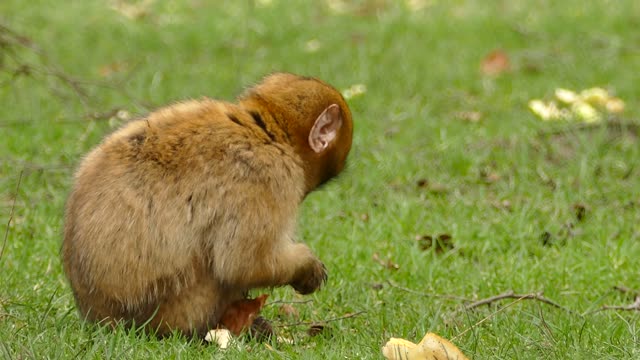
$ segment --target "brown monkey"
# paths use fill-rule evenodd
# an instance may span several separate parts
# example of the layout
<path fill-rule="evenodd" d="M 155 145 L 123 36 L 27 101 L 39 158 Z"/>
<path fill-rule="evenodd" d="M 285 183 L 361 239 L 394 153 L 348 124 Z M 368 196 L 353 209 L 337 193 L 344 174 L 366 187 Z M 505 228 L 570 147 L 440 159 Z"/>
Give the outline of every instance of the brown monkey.
<path fill-rule="evenodd" d="M 294 230 L 299 205 L 306 195 L 342 171 L 351 146 L 353 125 L 350 110 L 339 92 L 320 80 L 277 72 L 241 95 L 236 104 L 206 99 L 189 101 L 162 108 L 141 119 L 129 123 L 109 136 L 85 157 L 76 173 L 74 186 L 67 202 L 62 255 L 64 267 L 82 317 L 94 322 L 144 324 L 161 336 L 174 331 L 201 336 L 210 328 L 215 328 L 228 305 L 245 298 L 249 288 L 290 285 L 303 295 L 317 290 L 326 279 L 325 267 L 304 244 L 295 242 Z"/>

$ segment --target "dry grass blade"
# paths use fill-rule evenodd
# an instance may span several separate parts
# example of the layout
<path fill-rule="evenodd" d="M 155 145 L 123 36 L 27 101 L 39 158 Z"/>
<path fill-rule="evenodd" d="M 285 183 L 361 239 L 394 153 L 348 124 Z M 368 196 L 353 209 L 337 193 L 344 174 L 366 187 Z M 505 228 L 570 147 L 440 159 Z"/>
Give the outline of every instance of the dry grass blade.
<path fill-rule="evenodd" d="M 279 327 L 283 327 L 306 326 L 312 326 L 320 324 L 324 324 L 328 323 L 356 317 L 367 312 L 368 311 L 362 310 L 357 312 L 344 315 L 345 316 L 336 317 L 320 321 L 305 321 L 290 323 L 274 325 L 274 326 Z"/>
<path fill-rule="evenodd" d="M 18 197 L 18 193 L 20 188 L 21 182 L 23 176 L 24 170 L 21 170 L 18 179 L 16 187 L 15 194 L 10 211 L 9 217 L 6 228 L 2 246 L 0 249 L 0 260 L 1 262 L 3 257 L 5 248 L 7 243 L 9 231 L 13 218 L 15 207 L 16 201 Z"/>

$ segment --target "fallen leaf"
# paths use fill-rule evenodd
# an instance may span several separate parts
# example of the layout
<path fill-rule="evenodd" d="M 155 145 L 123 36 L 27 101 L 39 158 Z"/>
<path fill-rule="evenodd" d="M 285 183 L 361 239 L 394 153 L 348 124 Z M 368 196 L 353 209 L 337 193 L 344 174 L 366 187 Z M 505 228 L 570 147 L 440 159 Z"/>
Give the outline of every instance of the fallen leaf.
<path fill-rule="evenodd" d="M 379 290 L 383 289 L 384 285 L 381 283 L 374 283 L 370 285 L 373 290 Z"/>
<path fill-rule="evenodd" d="M 447 251 L 454 249 L 454 245 L 452 240 L 452 236 L 448 234 L 441 234 L 434 237 L 430 235 L 417 235 L 416 239 L 421 250 L 426 251 L 433 248 L 436 254 L 441 254 Z"/>
<path fill-rule="evenodd" d="M 443 194 L 449 192 L 449 188 L 445 185 L 440 183 L 432 183 L 428 181 L 429 180 L 422 178 L 424 179 L 421 179 L 417 180 L 416 185 L 419 188 L 424 189 L 434 194 Z"/>
<path fill-rule="evenodd" d="M 315 336 L 320 335 L 325 329 L 325 325 L 318 323 L 314 324 L 312 324 L 307 331 L 308 335 L 312 337 Z"/>
<path fill-rule="evenodd" d="M 498 49 L 491 52 L 482 59 L 481 66 L 481 71 L 484 75 L 491 76 L 496 76 L 509 71 L 511 66 L 509 58 L 507 54 L 502 50 Z"/>
<path fill-rule="evenodd" d="M 583 221 L 585 217 L 587 209 L 586 205 L 579 203 L 577 203 L 573 205 L 573 209 L 575 213 L 576 219 L 579 221 Z"/>
<path fill-rule="evenodd" d="M 220 324 L 237 336 L 246 330 L 250 329 L 254 321 L 258 316 L 261 309 L 264 305 L 269 294 L 263 294 L 253 299 L 243 299 L 230 304 L 221 317 Z"/>
<path fill-rule="evenodd" d="M 270 322 L 261 316 L 257 316 L 253 321 L 250 328 L 250 333 L 251 337 L 258 341 L 262 342 L 264 341 L 268 341 L 273 338 L 275 334 Z"/>

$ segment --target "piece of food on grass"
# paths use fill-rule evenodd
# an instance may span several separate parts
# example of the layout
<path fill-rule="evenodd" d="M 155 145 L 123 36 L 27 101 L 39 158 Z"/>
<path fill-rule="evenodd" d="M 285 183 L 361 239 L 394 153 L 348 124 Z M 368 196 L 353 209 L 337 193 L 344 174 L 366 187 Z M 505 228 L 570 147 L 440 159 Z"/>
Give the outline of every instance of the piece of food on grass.
<path fill-rule="evenodd" d="M 402 360 L 409 359 L 408 355 L 410 350 L 415 349 L 418 345 L 411 342 L 407 340 L 399 338 L 391 338 L 385 345 L 382 349 L 383 356 L 389 360 Z"/>
<path fill-rule="evenodd" d="M 453 344 L 447 340 L 433 333 L 427 333 L 420 343 L 416 344 L 404 339 L 396 338 L 391 338 L 382 349 L 383 354 L 387 360 L 468 360 L 468 358 Z"/>
<path fill-rule="evenodd" d="M 250 329 L 254 321 L 258 316 L 268 297 L 268 294 L 263 294 L 253 299 L 245 299 L 234 302 L 228 307 L 222 316 L 220 322 L 222 326 L 230 331 L 233 335 L 237 336 Z"/>
<path fill-rule="evenodd" d="M 220 349 L 227 349 L 232 340 L 231 332 L 227 329 L 214 329 L 209 331 L 205 337 L 205 340 L 209 342 L 216 343 Z"/>

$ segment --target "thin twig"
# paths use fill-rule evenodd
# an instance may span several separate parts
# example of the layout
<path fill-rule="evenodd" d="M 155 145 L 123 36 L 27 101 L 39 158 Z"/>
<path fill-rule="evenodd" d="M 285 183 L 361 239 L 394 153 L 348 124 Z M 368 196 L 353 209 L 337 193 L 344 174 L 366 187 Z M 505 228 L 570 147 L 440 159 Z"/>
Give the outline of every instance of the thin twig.
<path fill-rule="evenodd" d="M 311 303 L 314 301 L 312 300 L 283 300 L 279 299 L 281 300 L 275 300 L 264 305 L 265 307 L 279 304 L 304 304 Z"/>
<path fill-rule="evenodd" d="M 625 287 L 626 286 L 614 286 L 612 290 L 625 294 L 632 294 L 634 298 L 634 303 L 627 305 L 604 305 L 597 309 L 586 312 L 585 315 L 609 310 L 620 311 L 640 311 L 640 292 L 637 290 Z"/>
<path fill-rule="evenodd" d="M 523 298 L 518 298 L 518 299 L 508 304 L 501 308 L 486 316 L 482 319 L 466 329 L 459 334 L 451 338 L 450 340 L 453 341 L 461 337 L 468 332 L 479 325 L 501 312 L 514 305 L 523 300 Z"/>
<path fill-rule="evenodd" d="M 394 283 L 390 280 L 387 280 L 387 283 L 392 287 L 409 293 L 423 296 L 427 297 L 440 298 L 445 299 L 462 301 L 466 302 L 470 302 L 471 301 L 466 298 L 452 295 L 446 295 L 426 293 L 417 291 L 404 287 L 401 286 Z"/>
<path fill-rule="evenodd" d="M 477 301 L 467 305 L 460 310 L 456 311 L 456 313 L 462 311 L 467 311 L 484 305 L 488 305 L 495 302 L 506 299 L 536 300 L 541 302 L 563 310 L 569 313 L 575 314 L 573 311 L 543 296 L 542 293 L 516 294 L 511 290 L 507 291 L 507 292 L 494 296 Z"/>
<path fill-rule="evenodd" d="M 13 219 L 14 212 L 16 201 L 18 197 L 18 194 L 21 183 L 22 177 L 23 177 L 24 169 L 20 172 L 16 187 L 15 194 L 10 211 L 9 217 L 6 228 L 3 243 L 1 248 L 0 249 L 0 260 L 1 262 L 4 254 L 4 252 L 7 243 L 10 226 Z"/>
<path fill-rule="evenodd" d="M 610 310 L 633 311 L 640 311 L 640 296 L 636 296 L 634 303 L 630 305 L 622 306 L 614 306 L 604 305 L 599 311 Z"/>
<path fill-rule="evenodd" d="M 338 321 L 355 317 L 367 312 L 367 311 L 364 310 L 342 316 L 319 321 L 303 321 L 294 323 L 278 324 L 273 325 L 276 327 L 286 327 L 305 326 L 309 326 L 319 324 L 326 324 L 326 323 Z"/>
<path fill-rule="evenodd" d="M 148 109 L 151 105 L 147 103 L 140 101 L 127 91 L 125 84 L 133 75 L 138 67 L 133 67 L 121 82 L 101 81 L 89 81 L 74 77 L 63 70 L 61 66 L 52 62 L 45 52 L 41 49 L 30 39 L 5 25 L 0 22 L 0 45 L 3 49 L 2 55 L 7 56 L 15 66 L 0 66 L 0 71 L 12 75 L 6 84 L 19 76 L 25 76 L 51 78 L 55 79 L 57 84 L 62 84 L 73 93 L 86 110 L 90 110 L 92 101 L 89 89 L 95 87 L 103 88 L 118 92 L 134 102 L 138 106 Z M 25 59 L 15 49 L 19 47 L 23 47 L 28 49 L 37 56 L 36 62 Z M 55 85 L 49 85 L 49 90 L 56 96 L 65 99 L 67 95 L 57 90 Z M 4 82 L 0 86 L 5 86 Z"/>
<path fill-rule="evenodd" d="M 634 295 L 634 296 L 638 296 L 640 293 L 640 291 L 633 289 L 629 288 L 625 286 L 619 285 L 621 286 L 614 286 L 613 289 L 622 293 L 626 293 L 624 294 L 630 293 Z"/>

